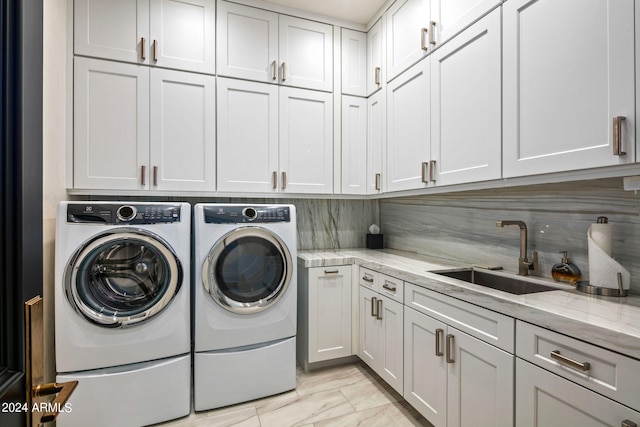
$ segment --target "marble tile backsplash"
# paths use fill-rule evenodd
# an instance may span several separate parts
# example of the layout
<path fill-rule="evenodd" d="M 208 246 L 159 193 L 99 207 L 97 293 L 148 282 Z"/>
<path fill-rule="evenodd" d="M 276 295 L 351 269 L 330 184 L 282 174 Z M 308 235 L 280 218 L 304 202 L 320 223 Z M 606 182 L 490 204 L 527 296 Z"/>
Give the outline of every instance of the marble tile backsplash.
<path fill-rule="evenodd" d="M 633 192 L 624 191 L 621 178 L 498 189 L 380 200 L 381 225 L 386 247 L 410 251 L 478 264 L 503 266 L 505 270 L 516 272 L 519 253 L 519 228 L 513 227 L 496 228 L 496 219 L 524 220 L 528 228 L 528 250 L 538 250 L 540 271 L 532 274 L 550 278 L 551 267 L 562 259 L 559 251 L 568 250 L 570 259 L 581 269 L 584 281 L 588 276 L 587 230 L 598 216 L 607 216 L 613 228 L 612 256 L 631 271 L 633 293 L 640 293 L 640 214 L 637 209 Z"/>

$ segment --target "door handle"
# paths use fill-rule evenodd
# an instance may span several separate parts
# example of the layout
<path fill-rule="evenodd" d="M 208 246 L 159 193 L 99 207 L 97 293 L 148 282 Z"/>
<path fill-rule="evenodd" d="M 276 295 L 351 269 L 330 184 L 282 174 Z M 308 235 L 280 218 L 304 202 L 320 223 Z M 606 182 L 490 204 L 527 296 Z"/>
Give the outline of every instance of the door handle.
<path fill-rule="evenodd" d="M 435 172 L 436 160 L 431 160 L 429 163 L 429 181 L 435 183 L 436 181 L 435 176 Z"/>
<path fill-rule="evenodd" d="M 141 59 L 144 61 L 146 59 L 145 50 L 145 38 L 143 37 L 141 37 Z"/>
<path fill-rule="evenodd" d="M 618 116 L 613 118 L 613 155 L 618 156 L 624 155 L 627 153 L 623 150 L 622 141 L 622 122 L 627 118 L 624 116 Z"/>
<path fill-rule="evenodd" d="M 372 297 L 371 300 L 371 316 L 373 317 L 377 317 L 376 309 L 377 307 L 377 299 L 376 297 Z"/>
<path fill-rule="evenodd" d="M 429 31 L 429 29 L 427 28 L 422 28 L 421 31 L 420 35 L 421 39 L 421 49 L 425 51 L 429 50 L 428 49 L 428 45 L 426 41 L 425 40 L 425 35 L 427 35 Z"/>
<path fill-rule="evenodd" d="M 382 85 L 381 84 L 381 68 L 379 67 L 375 67 L 375 76 L 374 83 L 378 86 Z"/>
<path fill-rule="evenodd" d="M 431 45 L 435 45 L 436 43 L 435 36 L 435 32 L 437 23 L 435 21 L 431 21 L 429 27 L 430 27 L 429 40 L 429 44 Z"/>
<path fill-rule="evenodd" d="M 272 63 L 272 78 L 275 82 L 277 79 L 277 62 L 275 59 Z"/>
<path fill-rule="evenodd" d="M 158 40 L 154 40 L 153 47 L 153 58 L 156 63 L 158 60 Z"/>
<path fill-rule="evenodd" d="M 376 173 L 375 176 L 375 190 L 380 191 L 381 189 L 381 175 L 380 173 Z"/>
<path fill-rule="evenodd" d="M 156 186 L 157 188 L 158 182 L 158 166 L 154 166 L 153 169 L 153 186 Z"/>
<path fill-rule="evenodd" d="M 145 181 L 146 173 L 146 167 L 147 166 L 143 165 L 141 167 L 141 186 L 145 187 L 143 186 L 145 186 L 146 179 Z"/>
<path fill-rule="evenodd" d="M 287 77 L 286 74 L 286 64 L 284 61 L 282 64 L 282 82 L 285 82 Z"/>
<path fill-rule="evenodd" d="M 421 165 L 421 182 L 426 183 L 428 183 L 427 178 L 429 166 L 429 163 L 427 162 L 422 162 Z"/>
<path fill-rule="evenodd" d="M 455 362 L 453 358 L 453 353 L 454 335 L 450 334 L 449 333 L 446 337 L 446 360 L 448 364 L 451 364 Z"/>
<path fill-rule="evenodd" d="M 437 328 L 435 332 L 435 355 L 439 357 L 443 356 L 444 354 L 441 347 L 442 345 L 442 339 L 444 335 L 444 330 L 440 328 Z"/>
<path fill-rule="evenodd" d="M 376 315 L 376 319 L 381 320 L 382 320 L 382 308 L 383 301 L 380 299 L 377 300 Z"/>
<path fill-rule="evenodd" d="M 561 354 L 559 350 L 555 350 L 550 353 L 550 357 L 554 360 L 558 362 L 563 365 L 582 372 L 590 371 L 590 362 L 579 362 Z"/>
<path fill-rule="evenodd" d="M 282 174 L 282 190 L 285 190 L 287 186 L 287 176 L 286 172 L 283 171 Z"/>
<path fill-rule="evenodd" d="M 272 175 L 273 186 L 273 190 L 276 190 L 277 188 L 277 171 L 274 171 Z"/>

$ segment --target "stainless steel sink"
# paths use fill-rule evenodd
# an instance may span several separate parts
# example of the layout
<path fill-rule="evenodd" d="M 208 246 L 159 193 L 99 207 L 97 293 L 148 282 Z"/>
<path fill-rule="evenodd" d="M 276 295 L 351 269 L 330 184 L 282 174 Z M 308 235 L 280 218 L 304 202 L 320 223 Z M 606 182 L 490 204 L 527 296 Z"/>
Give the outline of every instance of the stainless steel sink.
<path fill-rule="evenodd" d="M 433 272 L 437 274 L 475 284 L 510 293 L 519 295 L 556 290 L 563 289 L 570 289 L 566 286 L 554 286 L 537 283 L 520 277 L 496 274 L 481 270 L 471 269 L 457 270 Z"/>

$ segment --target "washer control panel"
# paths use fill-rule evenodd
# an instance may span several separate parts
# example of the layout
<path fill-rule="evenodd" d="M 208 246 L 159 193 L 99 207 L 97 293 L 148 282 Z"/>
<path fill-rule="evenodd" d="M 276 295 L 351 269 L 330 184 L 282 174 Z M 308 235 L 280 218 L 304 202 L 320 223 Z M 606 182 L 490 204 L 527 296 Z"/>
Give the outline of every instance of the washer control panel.
<path fill-rule="evenodd" d="M 181 206 L 174 204 L 123 204 L 119 203 L 115 204 L 95 203 L 88 202 L 86 203 L 76 203 L 67 205 L 67 222 L 76 223 L 128 224 L 139 224 L 172 223 L 181 221 Z"/>
<path fill-rule="evenodd" d="M 204 217 L 205 223 L 222 224 L 264 223 L 291 222 L 289 205 L 260 206 L 228 205 L 213 205 L 204 207 Z"/>

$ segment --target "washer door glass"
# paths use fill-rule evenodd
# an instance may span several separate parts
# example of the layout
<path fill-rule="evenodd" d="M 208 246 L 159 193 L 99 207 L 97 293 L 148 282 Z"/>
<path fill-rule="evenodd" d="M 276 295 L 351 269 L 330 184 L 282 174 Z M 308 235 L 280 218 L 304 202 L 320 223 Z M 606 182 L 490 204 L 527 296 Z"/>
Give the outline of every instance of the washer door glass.
<path fill-rule="evenodd" d="M 212 248 L 203 267 L 204 287 L 220 305 L 226 309 L 238 313 L 253 313 L 261 311 L 273 304 L 285 293 L 291 280 L 292 271 L 291 254 L 279 237 L 265 229 L 258 227 L 241 227 L 223 236 Z"/>
<path fill-rule="evenodd" d="M 114 327 L 138 323 L 147 319 L 160 312 L 170 303 L 180 287 L 182 280 L 182 270 L 178 259 L 173 250 L 161 238 L 143 230 L 118 229 L 102 235 L 84 244 L 75 254 L 68 266 L 65 280 L 67 297 L 78 312 L 96 324 Z"/>

